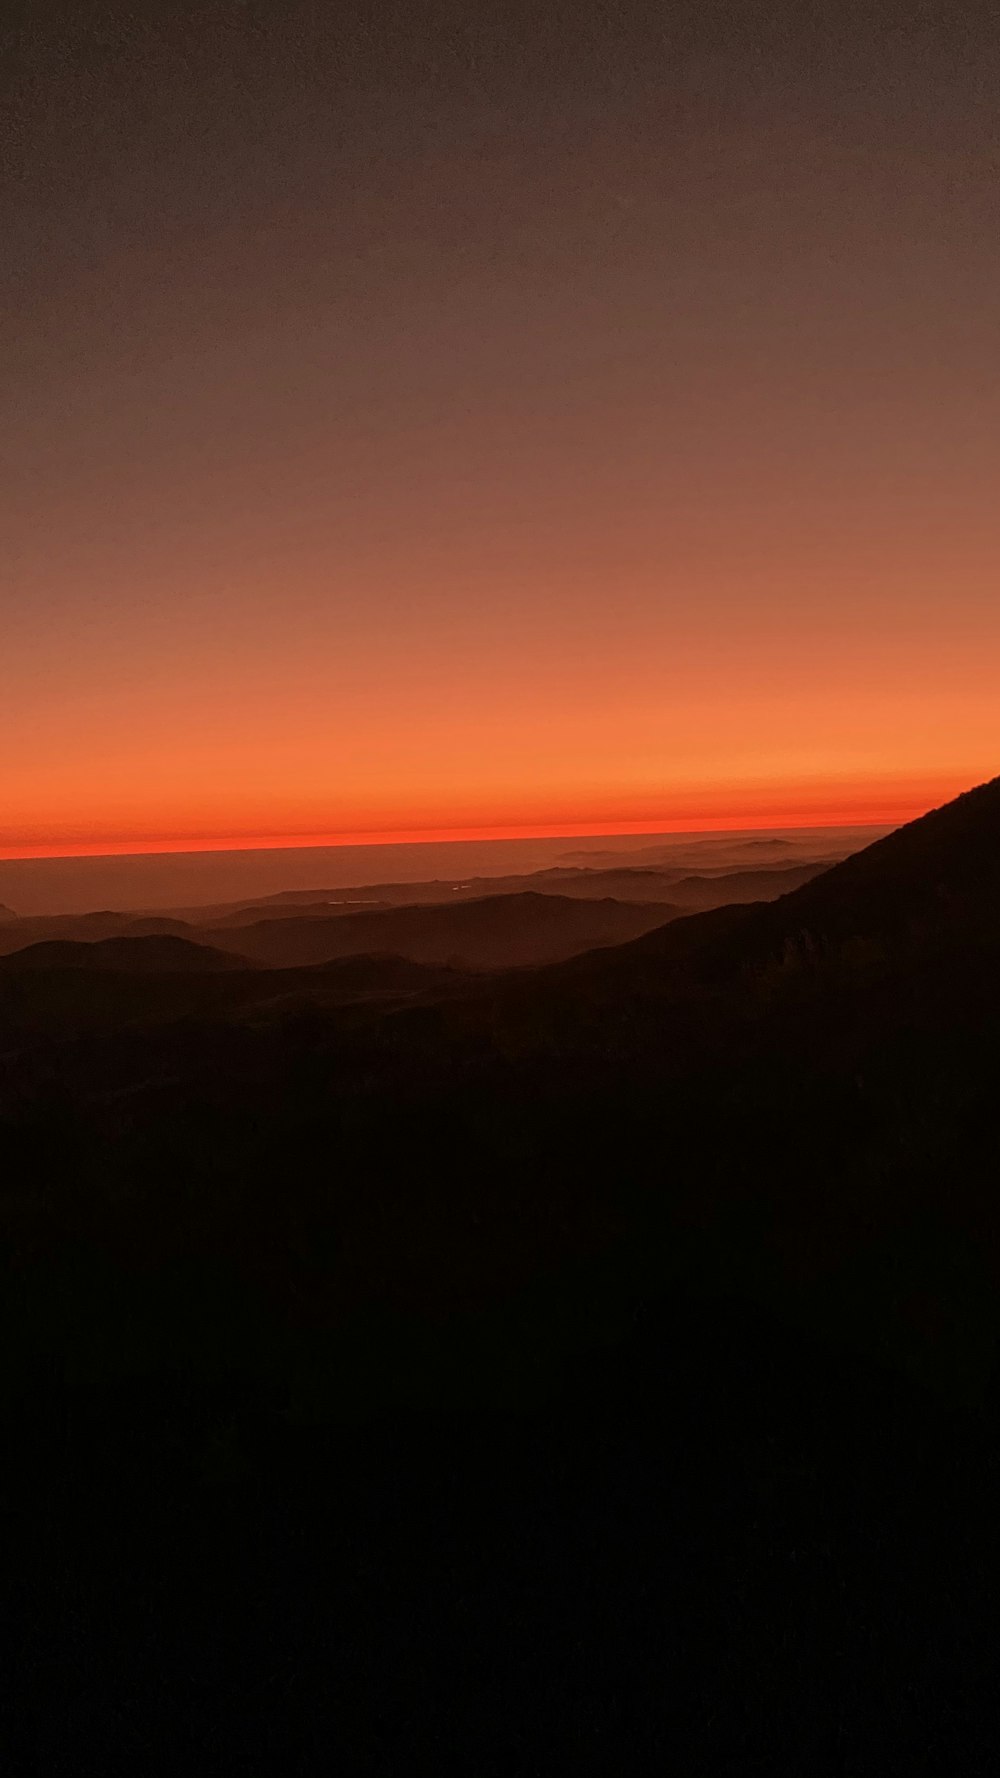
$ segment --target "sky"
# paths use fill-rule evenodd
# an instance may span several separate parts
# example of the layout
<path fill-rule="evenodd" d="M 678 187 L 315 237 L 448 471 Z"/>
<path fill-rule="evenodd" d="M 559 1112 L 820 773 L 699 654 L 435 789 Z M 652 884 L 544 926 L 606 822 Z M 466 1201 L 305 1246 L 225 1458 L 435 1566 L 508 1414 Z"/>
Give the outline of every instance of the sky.
<path fill-rule="evenodd" d="M 0 857 L 418 838 L 900 821 L 997 772 L 1000 745 L 1000 603 L 997 495 L 1000 430 L 1000 23 L 992 7 L 955 4 L 565 4 L 161 4 L 149 9 L 35 3 L 14 7 L 2 56 L 0 262 Z"/>

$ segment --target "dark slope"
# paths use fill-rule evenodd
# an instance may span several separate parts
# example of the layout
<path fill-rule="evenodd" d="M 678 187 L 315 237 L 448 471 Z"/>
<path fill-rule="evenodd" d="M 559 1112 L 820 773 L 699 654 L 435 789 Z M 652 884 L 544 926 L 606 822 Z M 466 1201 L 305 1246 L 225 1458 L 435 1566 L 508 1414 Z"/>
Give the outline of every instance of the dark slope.
<path fill-rule="evenodd" d="M 114 937 L 89 941 L 55 940 L 37 942 L 0 958 L 0 971 L 54 970 L 107 971 L 126 974 L 203 973 L 245 969 L 248 965 L 245 959 L 232 953 L 170 934 L 156 936 Z"/>
<path fill-rule="evenodd" d="M 704 915 L 693 915 L 620 946 L 614 953 L 579 959 L 566 970 L 627 993 L 634 987 L 669 992 L 678 970 L 708 982 L 780 964 L 791 967 L 840 952 L 859 961 L 941 943 L 968 943 L 977 932 L 989 939 L 1000 923 L 1000 778 L 983 785 L 875 843 L 770 904 L 726 907 Z"/>
<path fill-rule="evenodd" d="M 40 1042 L 67 1046 L 59 1061 L 68 1082 L 74 1074 L 122 1091 L 163 1075 L 194 1074 L 205 1065 L 206 1049 L 224 1053 L 228 1037 L 239 1044 L 239 1031 L 275 1027 L 280 1037 L 290 1020 L 322 1021 L 353 1007 L 379 1018 L 388 1008 L 459 994 L 464 979 L 453 970 L 422 965 L 398 957 L 358 956 L 302 969 L 262 969 L 258 965 L 143 969 L 91 966 L 74 951 L 71 966 L 53 966 L 50 961 L 19 966 L 20 956 L 0 960 L 0 1051 L 17 1051 L 30 1069 L 31 1046 Z M 113 1042 L 116 1033 L 127 1039 L 120 1049 L 73 1051 L 80 1040 L 99 1037 Z M 35 948 L 64 955 L 64 945 Z M 154 1054 L 145 1040 L 155 1035 Z M 6 1097 L 0 1089 L 0 1119 Z"/>
<path fill-rule="evenodd" d="M 316 981 L 309 1017 L 193 1019 L 100 1042 L 45 1043 L 0 1075 L 0 1227 L 7 1266 L 0 1392 L 7 1438 L 0 1599 L 10 1632 L 10 1770 L 63 1771 L 311 1772 L 331 1756 L 345 1774 L 558 1771 L 838 1777 L 992 1772 L 996 1763 L 1000 1286 L 995 1058 L 1000 1051 L 1000 950 L 992 857 L 996 801 L 983 796 L 898 849 L 873 848 L 845 888 L 836 871 L 780 902 L 684 918 L 617 951 L 382 1006 L 326 1007 L 323 982 L 400 966 L 375 959 L 312 970 L 175 978 L 177 988 L 284 994 Z M 111 976 L 59 975 L 84 992 Z M 136 995 L 166 978 L 119 978 Z"/>
<path fill-rule="evenodd" d="M 454 964 L 465 968 L 494 969 L 546 963 L 600 946 L 613 945 L 662 923 L 670 914 L 661 904 L 649 907 L 606 900 L 592 901 L 531 893 L 483 898 L 477 901 L 376 910 L 322 918 L 277 918 L 238 928 L 239 951 L 263 963 L 288 967 L 366 953 L 390 953 L 427 964 Z M 199 937 L 210 943 L 222 934 L 207 928 Z"/>
<path fill-rule="evenodd" d="M 456 970 L 443 965 L 425 964 L 392 954 L 359 953 L 308 967 L 301 975 L 296 971 L 287 971 L 286 975 L 300 982 L 307 991 L 318 983 L 345 989 L 357 989 L 364 992 L 417 992 L 429 989 L 456 988 L 465 978 Z"/>
<path fill-rule="evenodd" d="M 806 927 L 831 941 L 855 934 L 869 936 L 931 930 L 997 913 L 1000 902 L 1000 781 L 997 777 L 898 830 L 837 865 L 784 903 Z"/>

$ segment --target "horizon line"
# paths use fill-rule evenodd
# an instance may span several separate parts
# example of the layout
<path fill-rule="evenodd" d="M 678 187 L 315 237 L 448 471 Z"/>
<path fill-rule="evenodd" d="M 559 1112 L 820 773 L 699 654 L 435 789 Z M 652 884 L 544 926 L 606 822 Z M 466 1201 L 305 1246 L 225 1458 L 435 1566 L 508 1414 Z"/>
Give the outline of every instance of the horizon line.
<path fill-rule="evenodd" d="M 0 847 L 0 864 L 156 857 L 187 857 L 264 852 L 419 846 L 555 839 L 680 838 L 717 834 L 721 837 L 748 832 L 792 833 L 796 832 L 894 827 L 926 811 L 910 807 L 905 811 L 885 809 L 875 816 L 866 811 L 864 820 L 846 810 L 833 817 L 825 810 L 822 819 L 797 818 L 778 823 L 771 817 L 751 816 L 739 823 L 728 817 L 707 817 L 681 826 L 645 821 L 603 824 L 563 823 L 420 829 L 372 830 L 327 835 L 227 836 L 192 841 L 188 838 L 122 842 L 118 844 L 87 842 L 28 850 Z"/>

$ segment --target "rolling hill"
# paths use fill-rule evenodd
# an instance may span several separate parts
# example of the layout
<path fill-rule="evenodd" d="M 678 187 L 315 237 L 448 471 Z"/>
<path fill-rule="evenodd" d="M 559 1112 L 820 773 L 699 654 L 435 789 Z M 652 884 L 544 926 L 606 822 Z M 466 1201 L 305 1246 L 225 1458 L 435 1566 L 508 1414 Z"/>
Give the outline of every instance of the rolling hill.
<path fill-rule="evenodd" d="M 6 973 L 53 970 L 105 971 L 120 974 L 198 974 L 245 969 L 249 966 L 244 958 L 214 947 L 169 934 L 156 936 L 102 938 L 91 941 L 57 940 L 40 941 L 0 958 L 0 970 Z"/>
<path fill-rule="evenodd" d="M 622 903 L 610 899 L 586 900 L 527 892 L 465 901 L 297 918 L 281 917 L 258 921 L 237 930 L 206 928 L 195 933 L 200 943 L 238 942 L 239 952 L 271 966 L 299 966 L 368 953 L 394 954 L 417 962 L 486 970 L 550 963 L 596 947 L 614 945 L 664 923 L 674 912 L 669 906 Z"/>
<path fill-rule="evenodd" d="M 510 1730 L 491 1771 L 517 1772 L 553 1717 L 552 1766 L 590 1735 L 601 1771 L 625 1713 L 647 1739 L 629 1771 L 986 1772 L 995 1764 L 997 1476 L 1000 1471 L 1000 1245 L 995 1071 L 1000 1045 L 1000 784 L 988 785 L 776 900 L 692 914 L 560 964 L 468 976 L 398 958 L 349 955 L 313 966 L 116 972 L 104 966 L 0 966 L 0 1233 L 5 1264 L 2 1394 L 10 1450 L 4 1580 L 17 1671 L 29 1682 L 54 1649 L 74 1681 L 72 1728 L 92 1720 L 96 1672 L 118 1737 L 138 1697 L 154 1722 L 197 1722 L 227 1657 L 226 1711 L 208 1710 L 184 1750 L 224 1743 L 249 1771 L 272 1729 L 276 1697 L 310 1730 L 302 1771 L 328 1746 L 331 1681 L 354 1710 L 367 1771 L 405 1769 L 398 1726 L 438 1770 L 441 1724 L 472 1699 L 463 1771 L 481 1770 L 484 1719 Z M 430 951 L 463 936 L 478 956 L 553 942 L 604 904 L 542 896 L 268 922 L 226 931 L 227 943 L 401 942 Z M 612 905 L 611 919 L 663 920 L 663 909 Z M 970 1758 L 964 1726 L 976 1711 L 985 1732 Z M 887 1715 L 913 1732 L 887 1742 Z"/>
<path fill-rule="evenodd" d="M 108 939 L 171 936 L 182 938 L 191 936 L 191 925 L 172 916 L 150 915 L 137 916 L 112 910 L 101 910 L 92 912 L 25 917 L 0 924 L 0 957 L 35 943 L 62 941 L 88 943 Z"/>
<path fill-rule="evenodd" d="M 244 926 L 265 918 L 342 917 L 366 909 L 432 904 L 440 906 L 524 893 L 588 900 L 613 900 L 643 904 L 657 902 L 688 908 L 707 908 L 733 901 L 770 900 L 826 869 L 831 860 L 813 861 L 790 865 L 692 876 L 685 867 L 659 869 L 647 866 L 594 869 L 564 866 L 509 876 L 370 885 L 350 890 L 295 891 L 221 910 L 185 910 L 185 918 L 216 927 Z"/>

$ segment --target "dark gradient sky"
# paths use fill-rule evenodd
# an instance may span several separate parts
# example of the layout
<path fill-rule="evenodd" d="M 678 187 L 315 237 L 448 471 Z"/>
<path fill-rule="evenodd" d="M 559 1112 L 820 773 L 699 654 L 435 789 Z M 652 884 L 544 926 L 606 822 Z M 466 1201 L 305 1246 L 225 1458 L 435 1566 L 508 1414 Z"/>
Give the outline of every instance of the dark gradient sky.
<path fill-rule="evenodd" d="M 927 5 L 259 5 L 227 3 L 152 8 L 21 5 L 6 36 L 3 82 L 2 671 L 0 847 L 7 855 L 346 835 L 898 819 L 996 770 L 1000 719 L 1000 327 L 1000 23 L 994 7 Z"/>

